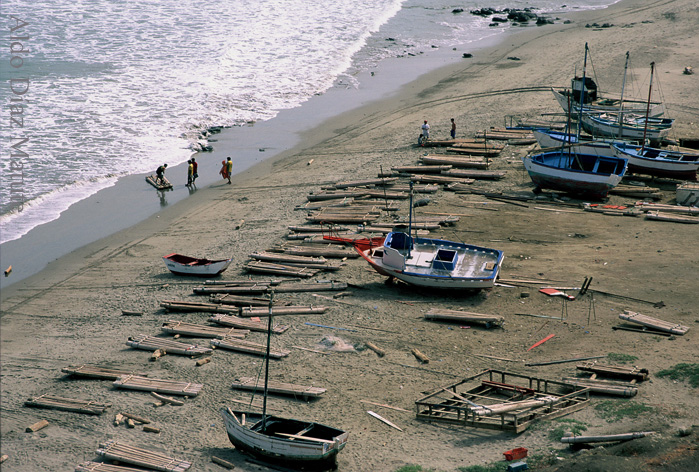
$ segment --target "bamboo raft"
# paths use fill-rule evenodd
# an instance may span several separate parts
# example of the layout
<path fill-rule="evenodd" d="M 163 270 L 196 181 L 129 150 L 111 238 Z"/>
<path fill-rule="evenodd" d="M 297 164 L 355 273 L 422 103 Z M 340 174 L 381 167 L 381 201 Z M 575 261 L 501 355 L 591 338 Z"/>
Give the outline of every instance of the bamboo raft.
<path fill-rule="evenodd" d="M 321 212 L 319 213 L 313 214 L 306 217 L 306 221 L 314 222 L 356 224 L 362 224 L 374 221 L 380 217 L 380 214 L 371 213 L 353 214 L 331 213 Z"/>
<path fill-rule="evenodd" d="M 191 467 L 192 463 L 187 461 L 170 457 L 160 453 L 154 452 L 141 448 L 129 445 L 113 440 L 99 445 L 96 453 L 100 456 L 115 461 L 131 464 L 162 472 L 183 472 L 187 470 Z"/>
<path fill-rule="evenodd" d="M 348 289 L 348 284 L 344 282 L 332 281 L 328 282 L 295 283 L 282 284 L 274 289 L 275 293 L 296 292 L 332 291 L 339 291 Z"/>
<path fill-rule="evenodd" d="M 434 320 L 456 322 L 474 322 L 485 323 L 487 327 L 496 326 L 500 327 L 504 324 L 505 320 L 504 316 L 480 314 L 462 311 L 436 308 L 432 308 L 430 311 L 424 314 L 424 318 L 428 320 Z"/>
<path fill-rule="evenodd" d="M 220 314 L 217 314 L 210 317 L 208 321 L 216 323 L 225 326 L 231 326 L 235 328 L 247 329 L 247 330 L 259 332 L 267 332 L 267 327 L 268 323 L 263 321 L 258 321 L 240 317 Z M 281 334 L 288 330 L 291 327 L 288 325 L 274 324 L 271 331 L 276 334 Z"/>
<path fill-rule="evenodd" d="M 239 306 L 269 306 L 271 300 L 261 297 L 252 297 L 240 296 L 232 294 L 226 294 L 220 295 L 212 294 L 210 297 L 210 301 L 215 304 L 234 305 Z M 234 309 L 230 309 L 232 313 L 238 314 L 239 310 Z M 217 311 L 217 313 L 224 313 L 224 311 Z M 271 303 L 277 303 L 276 301 Z"/>
<path fill-rule="evenodd" d="M 498 155 L 502 152 L 502 148 L 489 148 L 470 146 L 458 145 L 454 145 L 456 146 L 446 148 L 446 152 L 450 153 L 470 155 L 471 156 L 489 156 L 493 157 Z"/>
<path fill-rule="evenodd" d="M 285 265 L 290 265 L 296 267 L 304 267 L 313 268 L 321 270 L 339 270 L 341 266 L 331 265 L 327 259 L 323 257 L 302 256 L 264 251 L 250 254 L 249 257 L 257 260 L 269 262 L 278 262 Z M 301 233 L 305 235 L 309 233 Z"/>
<path fill-rule="evenodd" d="M 99 462 L 88 461 L 80 464 L 75 468 L 75 472 L 148 472 L 143 469 L 117 465 L 107 463 Z"/>
<path fill-rule="evenodd" d="M 164 323 L 161 328 L 164 332 L 172 334 L 178 334 L 188 336 L 203 338 L 216 338 L 231 337 L 244 338 L 249 332 L 249 330 L 243 329 L 212 327 L 214 326 L 196 324 L 173 320 L 169 320 L 168 322 Z"/>
<path fill-rule="evenodd" d="M 253 272 L 267 273 L 290 276 L 310 278 L 317 274 L 320 270 L 306 267 L 299 267 L 282 264 L 277 264 L 259 261 L 250 261 L 244 266 L 246 270 Z"/>
<path fill-rule="evenodd" d="M 160 190 L 164 190 L 173 188 L 173 185 L 168 181 L 166 177 L 162 176 L 162 183 L 158 184 L 156 181 L 156 177 L 152 175 L 150 175 L 145 178 L 145 180 L 157 189 Z"/>
<path fill-rule="evenodd" d="M 415 174 L 410 176 L 410 179 L 415 182 L 430 183 L 435 183 L 444 185 L 449 184 L 457 183 L 464 184 L 470 184 L 476 181 L 473 179 L 458 177 L 453 177 L 442 175 L 431 175 L 433 174 L 419 175 Z"/>
<path fill-rule="evenodd" d="M 347 188 L 352 187 L 373 186 L 377 185 L 380 186 L 384 186 L 389 185 L 397 181 L 399 179 L 396 177 L 390 177 L 388 178 L 383 178 L 352 181 L 339 182 L 333 185 L 334 188 L 339 189 Z"/>
<path fill-rule="evenodd" d="M 264 285 L 238 286 L 239 285 L 212 285 L 214 286 L 195 287 L 192 291 L 196 294 L 261 294 L 276 289 L 276 286 Z"/>
<path fill-rule="evenodd" d="M 94 378 L 108 380 L 115 380 L 124 375 L 137 375 L 147 377 L 148 373 L 143 373 L 119 369 L 112 369 L 94 365 L 84 364 L 77 366 L 69 366 L 61 369 L 62 372 L 74 376 L 79 377 Z"/>
<path fill-rule="evenodd" d="M 594 362 L 585 362 L 587 363 L 578 364 L 575 369 L 603 376 L 626 379 L 639 382 L 644 381 L 648 378 L 649 374 L 648 370 L 644 368 L 640 368 L 636 366 L 632 367 L 608 365 L 601 365 Z"/>
<path fill-rule="evenodd" d="M 261 285 L 272 286 L 280 284 L 283 281 L 280 279 L 270 279 L 266 280 L 252 279 L 243 279 L 239 280 L 206 280 L 203 285 L 216 285 L 239 286 L 256 286 Z"/>
<path fill-rule="evenodd" d="M 271 311 L 272 316 L 285 315 L 321 314 L 327 311 L 327 306 L 283 306 L 281 307 L 273 307 Z M 240 316 L 245 317 L 251 317 L 255 316 L 260 317 L 265 317 L 270 316 L 270 308 L 261 308 L 245 307 L 241 309 Z"/>
<path fill-rule="evenodd" d="M 699 215 L 699 207 L 695 206 L 688 206 L 674 205 L 654 203 L 640 201 L 635 203 L 635 207 L 643 210 L 644 211 L 657 211 L 677 213 L 682 213 L 688 216 L 691 215 Z"/>
<path fill-rule="evenodd" d="M 622 382 L 603 380 L 590 378 L 564 377 L 562 382 L 574 388 L 589 388 L 591 392 L 596 393 L 626 397 L 632 397 L 636 395 L 639 389 L 634 385 L 627 382 Z"/>
<path fill-rule="evenodd" d="M 625 309 L 624 313 L 619 313 L 619 318 L 626 321 L 642 325 L 653 329 L 678 335 L 684 335 L 690 328 L 677 323 L 669 322 L 631 311 Z"/>
<path fill-rule="evenodd" d="M 483 131 L 476 132 L 475 137 L 479 138 L 495 140 L 507 140 L 509 145 L 511 140 L 515 140 L 517 144 L 532 144 L 536 142 L 533 132 L 530 130 L 512 129 L 497 127 L 491 127 L 490 129 Z"/>
<path fill-rule="evenodd" d="M 481 139 L 465 138 L 458 138 L 453 139 L 430 139 L 423 141 L 422 147 L 445 147 L 457 145 L 478 145 L 483 146 L 485 143 L 485 141 Z"/>
<path fill-rule="evenodd" d="M 211 353 L 212 349 L 203 347 L 193 344 L 187 344 L 168 339 L 155 337 L 146 335 L 140 335 L 135 337 L 130 337 L 126 344 L 132 348 L 150 351 L 155 351 L 159 349 L 165 350 L 167 354 L 175 354 L 193 357 Z"/>
<path fill-rule="evenodd" d="M 204 385 L 182 381 L 174 381 L 159 379 L 153 379 L 136 376 L 123 376 L 112 383 L 114 387 L 125 389 L 153 392 L 164 394 L 187 396 L 196 396 L 202 389 Z"/>
<path fill-rule="evenodd" d="M 309 202 L 315 202 L 329 200 L 333 200 L 351 198 L 358 198 L 363 197 L 368 195 L 368 193 L 365 189 L 360 191 L 354 190 L 351 191 L 346 190 L 342 191 L 336 191 L 330 192 L 324 191 L 319 193 L 306 195 Z"/>
<path fill-rule="evenodd" d="M 454 169 L 440 173 L 442 176 L 471 179 L 484 180 L 502 180 L 506 175 L 506 171 L 497 171 L 474 169 L 475 170 L 455 169 Z"/>
<path fill-rule="evenodd" d="M 351 228 L 343 226 L 327 225 L 291 225 L 287 227 L 291 231 L 299 233 L 307 232 L 316 233 L 343 232 L 352 230 Z"/>
<path fill-rule="evenodd" d="M 44 394 L 25 401 L 24 405 L 30 407 L 60 410 L 95 415 L 100 415 L 112 404 L 103 404 L 92 401 L 86 401 L 68 398 L 48 394 Z"/>
<path fill-rule="evenodd" d="M 436 193 L 440 189 L 439 185 L 433 184 L 426 184 L 424 185 L 413 185 L 413 192 L 416 194 L 431 194 Z M 405 185 L 397 185 L 390 188 L 403 191 L 409 191 L 409 185 L 407 184 Z M 444 167 L 450 167 L 449 165 Z"/>
<path fill-rule="evenodd" d="M 308 246 L 303 246 L 283 247 L 282 252 L 289 254 L 308 256 L 320 256 L 334 258 L 356 258 L 360 257 L 358 253 L 353 250 L 334 247 L 323 246 L 317 247 L 312 247 Z"/>
<path fill-rule="evenodd" d="M 317 387 L 299 385 L 288 383 L 268 381 L 268 392 L 277 394 L 290 395 L 297 397 L 302 397 L 305 401 L 309 398 L 316 398 L 326 392 L 326 389 Z M 264 383 L 257 381 L 252 377 L 241 377 L 235 379 L 231 388 L 244 390 L 261 391 L 264 387 Z"/>
<path fill-rule="evenodd" d="M 581 443 L 585 444 L 589 443 L 606 442 L 614 442 L 625 441 L 640 438 L 656 433 L 652 431 L 646 432 L 634 432 L 611 435 L 591 436 L 582 436 L 562 437 L 560 442 L 567 443 Z"/>
<path fill-rule="evenodd" d="M 699 224 L 699 217 L 695 216 L 688 216 L 666 213 L 668 212 L 662 212 L 655 210 L 657 211 L 650 211 L 645 214 L 645 219 L 650 220 L 662 221 L 679 223 L 690 224 Z"/>
<path fill-rule="evenodd" d="M 237 313 L 238 309 L 220 305 L 215 303 L 193 302 L 185 301 L 165 300 L 160 303 L 160 306 L 164 308 L 168 311 L 189 312 L 203 312 L 226 313 Z"/>
<path fill-rule="evenodd" d="M 419 165 L 417 166 L 395 166 L 391 167 L 392 171 L 404 174 L 439 174 L 443 172 L 452 169 L 453 165 Z"/>
<path fill-rule="evenodd" d="M 489 163 L 482 158 L 473 158 L 444 155 L 427 155 L 420 158 L 421 163 L 424 165 L 449 165 L 455 168 L 463 168 L 486 169 L 489 167 Z"/>
<path fill-rule="evenodd" d="M 219 340 L 212 340 L 211 345 L 215 347 L 235 351 L 256 355 L 265 356 L 267 348 L 266 345 L 235 339 L 223 339 Z M 291 351 L 280 349 L 271 349 L 269 354 L 270 358 L 278 359 L 289 355 Z"/>

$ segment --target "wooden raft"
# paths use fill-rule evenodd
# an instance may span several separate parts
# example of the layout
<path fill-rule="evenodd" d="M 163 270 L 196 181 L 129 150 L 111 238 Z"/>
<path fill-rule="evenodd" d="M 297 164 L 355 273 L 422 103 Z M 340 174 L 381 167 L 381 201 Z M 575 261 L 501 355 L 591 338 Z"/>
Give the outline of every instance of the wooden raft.
<path fill-rule="evenodd" d="M 645 326 L 653 329 L 678 335 L 684 335 L 690 328 L 677 323 L 669 322 L 631 311 L 626 310 L 618 315 L 620 319 Z"/>
<path fill-rule="evenodd" d="M 235 328 L 245 329 L 258 332 L 267 332 L 267 322 L 253 320 L 236 316 L 219 314 L 211 316 L 208 321 L 225 326 L 231 326 Z M 291 327 L 288 325 L 274 324 L 272 327 L 272 332 L 276 334 L 281 334 L 288 330 Z"/>
<path fill-rule="evenodd" d="M 161 328 L 164 332 L 189 336 L 204 338 L 216 338 L 231 337 L 244 338 L 249 332 L 249 330 L 232 328 L 222 328 L 206 325 L 202 325 L 172 320 L 163 324 Z"/>
<path fill-rule="evenodd" d="M 137 375 L 147 377 L 148 373 L 143 373 L 126 370 L 116 369 L 112 369 L 94 365 L 85 364 L 77 366 L 69 366 L 61 369 L 62 372 L 73 376 L 111 380 L 115 380 L 124 375 Z"/>
<path fill-rule="evenodd" d="M 100 444 L 96 454 L 107 459 L 148 468 L 147 469 L 165 472 L 183 472 L 191 468 L 192 462 L 174 458 L 155 452 L 145 449 L 129 445 L 113 440 L 106 443 Z"/>
<path fill-rule="evenodd" d="M 131 375 L 124 376 L 113 382 L 113 386 L 119 388 L 169 394 L 173 395 L 196 396 L 203 387 L 203 385 L 189 382 L 179 381 L 174 381 L 159 379 L 153 379 Z"/>
<path fill-rule="evenodd" d="M 230 350 L 252 354 L 264 356 L 266 355 L 266 345 L 235 339 L 223 339 L 219 340 L 212 340 L 211 345 L 215 347 Z M 285 350 L 270 349 L 269 357 L 277 359 L 288 356 L 291 351 Z"/>
<path fill-rule="evenodd" d="M 269 306 L 270 299 L 261 297 L 250 297 L 231 294 L 213 294 L 209 296 L 212 303 L 228 305 L 243 306 Z M 223 311 L 219 311 L 220 313 L 224 313 Z M 236 313 L 234 309 L 232 312 Z M 276 301 L 272 303 L 277 303 Z"/>
<path fill-rule="evenodd" d="M 92 401 L 86 401 L 62 397 L 46 394 L 44 394 L 29 400 L 24 403 L 25 406 L 58 410 L 95 415 L 100 415 L 112 404 L 103 404 Z"/>
<path fill-rule="evenodd" d="M 157 180 L 157 176 L 150 175 L 145 178 L 145 180 L 157 189 L 160 190 L 164 190 L 173 188 L 173 185 L 168 181 L 166 177 L 162 176 L 162 183 L 157 183 L 156 178 Z"/>
<path fill-rule="evenodd" d="M 75 472 L 147 472 L 140 468 L 136 468 L 111 464 L 107 463 L 89 461 L 81 464 L 75 467 Z"/>
<path fill-rule="evenodd" d="M 310 278 L 317 274 L 320 270 L 306 267 L 298 267 L 289 265 L 258 261 L 250 261 L 244 266 L 246 270 L 253 272 L 267 273 L 290 276 Z"/>
<path fill-rule="evenodd" d="M 587 362 L 576 365 L 576 369 L 579 370 L 603 376 L 619 378 L 638 381 L 636 382 L 644 381 L 649 377 L 649 370 L 635 366 L 631 367 L 608 365 L 601 365 L 594 362 Z"/>
<path fill-rule="evenodd" d="M 283 315 L 319 314 L 325 313 L 327 310 L 327 306 L 283 306 L 281 307 L 272 307 L 271 312 L 272 316 Z M 240 316 L 247 317 L 254 317 L 252 316 L 265 317 L 270 316 L 270 308 L 252 307 L 243 307 L 240 312 Z"/>
<path fill-rule="evenodd" d="M 172 340 L 145 335 L 140 335 L 135 337 L 130 337 L 126 344 L 133 348 L 149 351 L 155 351 L 159 349 L 165 350 L 167 354 L 178 354 L 193 357 L 211 353 L 212 349 L 192 344 L 186 344 Z"/>
<path fill-rule="evenodd" d="M 477 158 L 461 157 L 446 155 L 428 155 L 420 158 L 421 163 L 424 165 L 449 165 L 455 168 L 466 168 L 487 169 L 489 166 L 488 162 L 482 158 Z"/>
<path fill-rule="evenodd" d="M 291 395 L 307 399 L 311 397 L 318 397 L 327 391 L 326 389 L 317 387 L 299 385 L 290 383 L 268 381 L 268 392 L 278 394 Z M 259 391 L 264 390 L 264 382 L 261 382 L 253 377 L 241 377 L 235 379 L 231 387 L 237 389 Z"/>
<path fill-rule="evenodd" d="M 505 320 L 504 317 L 497 315 L 489 315 L 453 310 L 436 308 L 432 308 L 429 312 L 425 313 L 424 318 L 428 320 L 434 320 L 456 322 L 476 322 L 485 323 L 487 327 L 494 326 L 502 326 Z"/>
<path fill-rule="evenodd" d="M 164 308 L 168 311 L 189 312 L 203 312 L 226 313 L 237 313 L 238 309 L 214 303 L 208 303 L 184 301 L 169 300 L 165 300 L 160 303 L 160 306 Z"/>

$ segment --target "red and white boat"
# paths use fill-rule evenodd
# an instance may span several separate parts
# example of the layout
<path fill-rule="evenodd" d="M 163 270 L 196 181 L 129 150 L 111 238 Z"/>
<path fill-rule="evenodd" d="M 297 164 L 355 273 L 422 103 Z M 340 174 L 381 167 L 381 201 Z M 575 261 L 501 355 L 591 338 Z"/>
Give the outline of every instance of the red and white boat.
<path fill-rule="evenodd" d="M 218 275 L 227 269 L 233 258 L 213 260 L 202 258 L 196 258 L 175 253 L 162 257 L 167 268 L 173 273 L 179 275 L 200 276 L 202 277 Z"/>

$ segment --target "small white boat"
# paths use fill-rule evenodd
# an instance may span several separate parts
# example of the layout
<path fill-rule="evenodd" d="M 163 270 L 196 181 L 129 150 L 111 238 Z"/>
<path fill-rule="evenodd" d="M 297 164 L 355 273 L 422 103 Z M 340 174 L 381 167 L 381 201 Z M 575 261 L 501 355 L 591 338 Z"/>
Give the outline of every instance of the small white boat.
<path fill-rule="evenodd" d="M 590 154 L 585 154 L 566 149 L 523 157 L 523 163 L 533 182 L 537 185 L 537 189 L 552 189 L 598 198 L 605 198 L 610 190 L 619 184 L 626 172 L 628 161 L 618 157 L 607 157 Z"/>
<path fill-rule="evenodd" d="M 617 156 L 628 159 L 629 171 L 642 174 L 688 180 L 697 180 L 697 171 L 699 168 L 699 154 L 694 154 L 656 148 L 645 146 L 617 143 L 612 146 Z"/>
<path fill-rule="evenodd" d="M 173 273 L 178 275 L 201 276 L 214 276 L 219 274 L 226 270 L 230 264 L 232 260 L 231 258 L 227 259 L 212 260 L 204 258 L 196 258 L 174 253 L 162 257 L 167 268 Z"/>
<path fill-rule="evenodd" d="M 638 140 L 647 139 L 657 141 L 669 134 L 674 120 L 666 118 L 646 118 L 635 116 L 630 116 L 624 115 L 621 120 L 621 125 L 620 127 L 618 114 L 599 113 L 595 114 L 591 113 L 584 113 L 581 117 L 582 128 L 588 133 L 594 136 L 604 136 Z"/>
<path fill-rule="evenodd" d="M 380 274 L 396 278 L 412 285 L 442 289 L 456 289 L 475 290 L 492 288 L 499 273 L 504 255 L 503 251 L 444 240 L 413 237 L 406 233 L 392 230 L 386 237 L 382 245 L 372 247 L 356 244 L 355 248 L 364 259 Z"/>
<path fill-rule="evenodd" d="M 224 407 L 221 411 L 230 442 L 238 449 L 272 462 L 280 463 L 288 467 L 304 467 L 325 470 L 336 467 L 336 456 L 346 445 L 350 433 L 317 423 L 283 418 L 257 413 L 236 411 Z"/>
<path fill-rule="evenodd" d="M 608 157 L 615 157 L 616 155 L 611 145 L 613 142 L 627 142 L 612 139 L 602 140 L 597 140 L 591 137 L 587 137 L 577 136 L 577 134 L 561 131 L 542 129 L 535 129 L 533 132 L 541 149 L 552 148 L 561 148 L 561 146 L 570 146 L 576 152 Z"/>

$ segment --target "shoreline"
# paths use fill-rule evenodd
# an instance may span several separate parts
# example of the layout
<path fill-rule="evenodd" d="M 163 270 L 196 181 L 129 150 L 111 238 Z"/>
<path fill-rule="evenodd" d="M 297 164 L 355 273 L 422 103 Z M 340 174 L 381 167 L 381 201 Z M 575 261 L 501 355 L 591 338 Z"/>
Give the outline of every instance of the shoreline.
<path fill-rule="evenodd" d="M 245 173 L 256 167 L 269 169 L 272 164 L 286 155 L 300 152 L 331 134 L 318 135 L 317 130 L 325 129 L 324 122 L 400 93 L 403 87 L 422 76 L 455 66 L 464 59 L 460 57 L 460 51 L 442 49 L 411 57 L 393 57 L 384 59 L 372 70 L 358 74 L 359 88 L 341 88 L 337 84 L 323 94 L 313 97 L 296 108 L 281 110 L 275 118 L 245 126 L 226 128 L 208 139 L 215 149 L 211 152 L 194 152 L 190 155 L 199 162 L 199 184 L 194 191 L 185 187 L 186 162 L 168 168 L 166 174 L 175 189 L 160 193 L 143 181 L 148 174 L 136 174 L 120 177 L 115 184 L 74 203 L 53 220 L 35 227 L 19 238 L 0 244 L 0 266 L 13 268 L 10 278 L 0 278 L 0 289 L 4 289 L 43 270 L 50 263 L 76 250 L 127 229 L 157 215 L 165 208 L 183 201 L 224 182 L 218 175 L 221 161 L 231 154 L 234 162 L 235 181 L 241 182 Z M 520 31 L 516 30 L 476 41 L 467 45 L 458 45 L 453 48 L 470 47 L 469 51 L 482 51 Z"/>
<path fill-rule="evenodd" d="M 337 297 L 309 293 L 277 294 L 274 300 L 295 305 L 327 306 L 325 314 L 279 317 L 277 321 L 291 326 L 286 333 L 272 337 L 273 347 L 292 350 L 290 355 L 269 367 L 274 380 L 328 389 L 321 398 L 311 401 L 271 395 L 268 406 L 288 417 L 321 422 L 351 432 L 347 447 L 338 456 L 339 471 L 394 472 L 410 463 L 441 472 L 455 472 L 468 465 L 503 464 L 503 451 L 526 446 L 531 469 L 543 472 L 598 470 L 633 472 L 668 461 L 667 470 L 690 470 L 697 460 L 697 434 L 677 434 L 699 423 L 695 390 L 686 379 L 674 380 L 657 374 L 680 363 L 697 363 L 696 251 L 687 251 L 687 241 L 696 240 L 697 226 L 584 212 L 566 195 L 564 210 L 534 199 L 532 183 L 520 159 L 532 147 L 508 145 L 490 168 L 507 173 L 503 180 L 473 182 L 473 194 L 439 190 L 416 215 L 459 214 L 459 221 L 433 232 L 435 237 L 503 250 L 502 284 L 477 294 L 440 293 L 388 282 L 361 260 L 347 260 L 340 271 L 312 277 L 347 282 L 350 287 Z M 457 119 L 457 137 L 469 137 L 489 126 L 500 126 L 507 115 L 532 116 L 559 110 L 550 92 L 513 93 L 513 88 L 566 83 L 589 40 L 598 67 L 614 69 L 628 47 L 639 64 L 657 59 L 669 86 L 667 104 L 681 115 L 680 132 L 699 137 L 694 105 L 699 97 L 697 76 L 682 76 L 682 68 L 695 58 L 699 38 L 694 32 L 699 13 L 689 0 L 625 0 L 603 11 L 575 13 L 575 23 L 526 30 L 475 55 L 471 60 L 424 74 L 394 94 L 331 118 L 301 134 L 302 143 L 235 176 L 235 185 L 211 185 L 142 222 L 75 250 L 35 275 L 2 291 L 2 407 L 3 471 L 68 470 L 94 457 L 98 442 L 114 439 L 194 462 L 196 470 L 215 472 L 212 455 L 231 462 L 241 471 L 259 470 L 230 445 L 218 411 L 236 401 L 248 404 L 251 394 L 230 388 L 235 378 L 259 375 L 262 358 L 217 349 L 207 364 L 196 367 L 194 359 L 173 355 L 149 362 L 150 353 L 125 347 L 126 338 L 142 333 L 164 337 L 161 326 L 169 320 L 205 324 L 211 313 L 164 311 L 162 300 L 204 301 L 192 291 L 202 280 L 170 275 L 159 258 L 168 252 L 199 251 L 206 254 L 232 254 L 234 261 L 221 279 L 250 278 L 244 267 L 251 253 L 283 243 L 288 226 L 302 224 L 305 214 L 293 208 L 327 183 L 375 177 L 381 166 L 415 165 L 426 149 L 414 146 L 422 119 L 429 119 L 434 137 L 448 136 L 450 116 Z M 651 380 L 640 383 L 634 399 L 593 396 L 589 405 L 562 418 L 542 420 L 520 434 L 416 419 L 416 400 L 490 368 L 554 381 L 576 373 L 575 363 L 531 364 L 601 355 L 600 363 L 627 358 L 627 367 L 648 368 Z M 150 377 L 203 384 L 202 393 L 180 405 L 155 408 L 147 393 L 113 389 L 112 382 L 63 377 L 63 366 L 93 364 L 148 373 Z M 614 446 L 577 452 L 560 443 L 557 431 L 572 425 L 584 426 L 590 436 L 656 430 L 653 436 Z M 24 408 L 23 401 L 43 393 L 113 404 L 106 415 L 89 417 L 66 412 Z M 691 327 L 686 335 L 668 337 L 614 330 L 624 309 Z M 503 316 L 506 324 L 500 329 L 426 321 L 424 316 L 432 307 Z M 575 302 L 538 293 L 541 284 L 505 284 L 505 280 L 539 280 L 559 287 L 579 287 L 588 276 L 594 279 L 587 296 L 567 288 Z M 114 414 L 124 411 L 149 418 L 160 434 L 113 426 Z M 477 192 L 485 190 L 531 198 L 523 205 L 487 200 Z M 608 417 L 609 410 L 634 405 L 639 416 Z M 399 432 L 366 415 L 370 408 L 403 429 Z M 658 183 L 663 204 L 674 200 L 674 186 Z M 25 433 L 25 428 L 44 418 L 50 425 L 37 433 Z M 609 204 L 632 206 L 635 199 L 613 195 Z M 610 29 L 586 29 L 585 23 L 616 22 Z M 386 351 L 382 358 L 366 347 L 369 341 Z M 430 357 L 426 365 L 413 356 L 413 348 Z M 264 342 L 263 333 L 249 333 L 250 342 Z M 208 339 L 188 338 L 181 340 L 208 346 Z M 139 311 L 141 316 L 122 316 L 122 310 Z M 407 214 L 407 201 L 400 202 L 400 215 Z M 222 148 L 236 144 L 220 139 Z M 631 71 L 640 76 L 645 65 Z"/>

